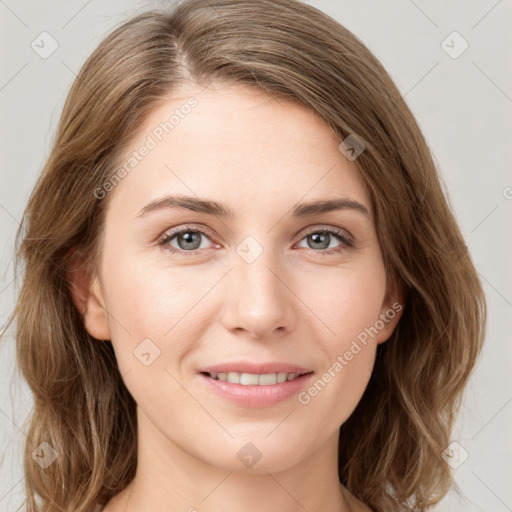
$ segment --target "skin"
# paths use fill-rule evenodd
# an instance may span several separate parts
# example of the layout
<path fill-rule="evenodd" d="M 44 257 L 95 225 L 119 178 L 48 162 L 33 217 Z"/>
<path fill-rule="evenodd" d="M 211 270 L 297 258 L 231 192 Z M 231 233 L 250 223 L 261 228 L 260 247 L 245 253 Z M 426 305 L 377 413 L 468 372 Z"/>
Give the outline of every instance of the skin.
<path fill-rule="evenodd" d="M 106 512 L 151 510 L 281 512 L 371 510 L 339 486 L 337 468 L 338 429 L 351 414 L 365 390 L 373 368 L 377 344 L 387 341 L 400 317 L 398 312 L 308 404 L 301 404 L 295 395 L 273 406 L 252 408 L 231 403 L 206 387 L 197 374 L 201 367 L 241 359 L 253 361 L 285 361 L 313 369 L 316 381 L 348 349 L 357 336 L 402 298 L 398 290 L 388 285 L 375 229 L 371 204 L 355 165 L 338 150 L 339 141 L 324 122 L 298 103 L 274 100 L 262 93 L 242 86 L 211 85 L 206 89 L 192 88 L 180 91 L 153 112 L 134 139 L 129 152 L 140 148 L 153 129 L 192 95 L 200 102 L 111 192 L 105 222 L 98 275 L 91 281 L 76 281 L 75 302 L 83 309 L 86 329 L 98 340 L 111 340 L 125 384 L 138 404 L 138 466 L 135 481 L 107 504 Z M 232 219 L 168 207 L 137 217 L 141 209 L 153 200 L 176 193 L 224 202 L 235 214 Z M 290 212 L 297 202 L 346 197 L 366 205 L 368 217 L 351 209 L 322 213 L 309 218 L 294 218 Z M 193 256 L 184 241 L 176 237 L 164 247 L 157 242 L 173 228 L 186 226 L 210 230 L 214 237 L 199 235 L 202 244 Z M 305 228 L 321 233 L 324 227 L 339 228 L 356 240 L 351 249 L 333 235 L 324 246 L 312 242 Z M 250 264 L 235 251 L 246 236 L 253 236 L 264 252 Z M 160 349 L 160 355 L 147 367 L 134 354 L 134 350 L 147 338 Z M 249 441 L 263 454 L 259 462 L 248 469 L 237 458 L 238 451 Z M 320 254 L 341 246 L 342 253 Z M 183 255 L 170 253 L 169 244 Z"/>

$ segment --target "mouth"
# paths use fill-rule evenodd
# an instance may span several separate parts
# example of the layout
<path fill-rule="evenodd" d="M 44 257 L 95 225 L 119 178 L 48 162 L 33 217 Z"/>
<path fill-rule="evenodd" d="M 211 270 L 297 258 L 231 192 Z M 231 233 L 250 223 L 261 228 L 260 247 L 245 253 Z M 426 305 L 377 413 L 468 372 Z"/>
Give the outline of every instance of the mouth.
<path fill-rule="evenodd" d="M 226 382 L 232 384 L 238 384 L 246 386 L 268 386 L 285 383 L 286 382 L 296 380 L 306 375 L 309 375 L 313 373 L 312 371 L 305 371 L 301 372 L 281 372 L 260 374 L 254 373 L 230 372 L 200 372 L 201 374 L 218 381 Z"/>
<path fill-rule="evenodd" d="M 310 382 L 315 371 L 304 370 L 293 372 L 258 373 L 232 372 L 222 372 L 204 371 L 197 373 L 207 392 L 239 407 L 263 408 L 275 406 L 298 395 Z"/>

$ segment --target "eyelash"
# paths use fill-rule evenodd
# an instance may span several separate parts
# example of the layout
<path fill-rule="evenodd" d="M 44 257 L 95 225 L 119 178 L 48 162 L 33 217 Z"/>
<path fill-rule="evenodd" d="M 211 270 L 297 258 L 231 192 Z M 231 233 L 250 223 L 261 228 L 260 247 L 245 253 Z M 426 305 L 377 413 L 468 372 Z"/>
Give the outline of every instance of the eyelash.
<path fill-rule="evenodd" d="M 336 248 L 328 250 L 318 250 L 310 249 L 310 250 L 323 256 L 329 256 L 335 254 L 344 252 L 347 249 L 354 247 L 354 242 L 349 238 L 340 230 L 328 227 L 328 228 L 317 229 L 306 232 L 299 242 L 309 235 L 319 233 L 327 233 L 337 238 L 342 243 Z M 164 247 L 172 253 L 178 254 L 185 257 L 194 256 L 201 250 L 199 248 L 192 251 L 188 251 L 177 249 L 169 245 L 169 242 L 179 234 L 190 232 L 199 233 L 210 239 L 213 238 L 209 232 L 202 229 L 186 226 L 183 228 L 165 234 L 159 242 L 159 246 Z"/>

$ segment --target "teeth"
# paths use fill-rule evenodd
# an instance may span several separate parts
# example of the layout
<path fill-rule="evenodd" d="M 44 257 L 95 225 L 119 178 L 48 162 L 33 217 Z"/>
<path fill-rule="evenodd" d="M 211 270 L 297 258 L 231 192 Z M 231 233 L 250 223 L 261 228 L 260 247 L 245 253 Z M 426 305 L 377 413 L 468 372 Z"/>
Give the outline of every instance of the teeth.
<path fill-rule="evenodd" d="M 277 373 L 277 383 L 281 383 L 286 381 L 287 379 L 288 374 L 284 372 L 280 372 L 282 373 Z"/>
<path fill-rule="evenodd" d="M 293 380 L 301 374 L 296 373 L 288 373 L 284 372 L 265 374 L 255 374 L 234 372 L 220 373 L 212 373 L 208 374 L 213 378 L 221 381 L 225 381 L 231 383 L 246 385 L 273 385 L 277 383 L 282 383 L 288 380 Z"/>
<path fill-rule="evenodd" d="M 247 373 L 236 374 L 235 379 L 236 380 L 229 380 L 229 375 L 233 375 L 230 373 L 228 376 L 228 382 L 231 382 L 240 383 L 244 385 L 258 385 L 259 383 L 259 379 L 263 377 L 264 376 L 259 376 L 255 374 L 251 374 Z M 236 376 L 238 376 L 238 380 L 237 378 Z"/>

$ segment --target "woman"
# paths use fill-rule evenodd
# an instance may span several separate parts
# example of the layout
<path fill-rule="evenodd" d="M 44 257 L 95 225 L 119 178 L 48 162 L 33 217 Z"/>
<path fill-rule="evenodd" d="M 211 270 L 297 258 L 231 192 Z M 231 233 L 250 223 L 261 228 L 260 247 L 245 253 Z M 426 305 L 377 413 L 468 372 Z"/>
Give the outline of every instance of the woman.
<path fill-rule="evenodd" d="M 155 10 L 137 16 L 120 26 L 99 45 L 82 68 L 68 95 L 52 151 L 28 204 L 19 235 L 19 257 L 26 266 L 16 310 L 18 363 L 34 394 L 34 411 L 25 451 L 27 510 L 123 512 L 177 510 L 376 511 L 425 510 L 441 500 L 452 484 L 450 467 L 443 457 L 462 394 L 484 340 L 486 307 L 483 292 L 462 236 L 445 197 L 428 146 L 410 110 L 381 64 L 352 33 L 312 6 L 289 0 L 193 0 L 181 2 L 173 11 Z"/>

